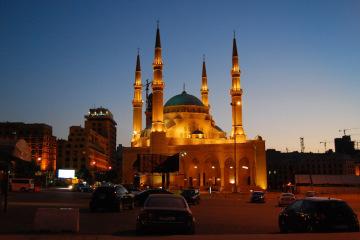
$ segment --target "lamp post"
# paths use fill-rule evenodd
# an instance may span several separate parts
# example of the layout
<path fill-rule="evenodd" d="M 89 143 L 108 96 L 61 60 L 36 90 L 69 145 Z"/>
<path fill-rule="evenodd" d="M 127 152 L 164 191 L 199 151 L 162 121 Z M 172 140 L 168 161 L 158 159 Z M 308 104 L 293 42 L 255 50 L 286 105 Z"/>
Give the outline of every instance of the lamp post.
<path fill-rule="evenodd" d="M 238 192 L 237 191 L 237 181 L 238 183 L 237 174 L 237 164 L 236 147 L 236 137 L 237 133 L 236 128 L 237 124 L 236 123 L 236 106 L 239 106 L 241 104 L 240 101 L 237 101 L 236 104 L 235 104 L 231 102 L 230 104 L 233 108 L 233 113 L 234 119 L 233 128 L 234 148 L 234 159 L 235 163 L 234 168 L 234 179 L 235 177 L 234 186 L 234 193 Z"/>

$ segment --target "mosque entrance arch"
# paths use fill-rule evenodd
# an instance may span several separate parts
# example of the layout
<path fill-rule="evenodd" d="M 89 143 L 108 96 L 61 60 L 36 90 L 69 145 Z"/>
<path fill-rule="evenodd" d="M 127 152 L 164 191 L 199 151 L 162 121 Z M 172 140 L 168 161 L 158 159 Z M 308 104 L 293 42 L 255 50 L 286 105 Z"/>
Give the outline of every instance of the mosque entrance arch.
<path fill-rule="evenodd" d="M 189 162 L 187 174 L 187 186 L 190 187 L 194 187 L 199 188 L 200 186 L 200 171 L 199 160 L 196 158 L 194 158 L 189 161 Z"/>
<path fill-rule="evenodd" d="M 235 186 L 235 163 L 233 159 L 232 158 L 228 158 L 225 160 L 224 169 L 224 190 L 229 191 L 233 191 L 233 187 Z"/>
<path fill-rule="evenodd" d="M 221 174 L 219 161 L 215 158 L 208 158 L 205 162 L 203 177 L 204 179 L 204 184 L 208 189 L 211 185 L 212 189 L 220 190 L 221 184 L 221 178 L 220 180 Z"/>
<path fill-rule="evenodd" d="M 248 158 L 244 157 L 245 158 L 241 158 L 239 163 L 240 169 L 239 174 L 240 172 L 239 180 L 239 184 L 246 186 L 250 185 L 250 180 L 251 174 L 250 174 L 252 169 L 250 167 L 250 163 Z"/>

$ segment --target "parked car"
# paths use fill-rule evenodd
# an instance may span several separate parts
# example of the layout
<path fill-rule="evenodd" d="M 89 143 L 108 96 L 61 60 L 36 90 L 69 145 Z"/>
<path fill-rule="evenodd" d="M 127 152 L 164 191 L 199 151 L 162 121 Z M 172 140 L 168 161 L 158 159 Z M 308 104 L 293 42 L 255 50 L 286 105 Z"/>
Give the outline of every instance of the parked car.
<path fill-rule="evenodd" d="M 181 195 L 184 197 L 188 204 L 199 204 L 200 202 L 200 193 L 199 189 L 184 189 L 183 191 L 182 189 Z"/>
<path fill-rule="evenodd" d="M 136 195 L 142 191 L 139 189 L 139 188 L 132 184 L 122 184 L 129 192 L 135 195 Z"/>
<path fill-rule="evenodd" d="M 250 202 L 253 203 L 265 203 L 265 193 L 262 191 L 255 191 L 251 192 L 250 198 Z"/>
<path fill-rule="evenodd" d="M 136 195 L 135 195 L 134 199 L 136 207 L 137 206 L 143 206 L 145 202 L 149 195 L 154 194 L 172 194 L 172 193 L 164 189 L 160 188 L 156 188 L 152 189 L 148 189 L 141 192 Z"/>
<path fill-rule="evenodd" d="M 316 192 L 314 191 L 308 191 L 305 193 L 305 197 L 315 197 L 316 196 Z"/>
<path fill-rule="evenodd" d="M 79 184 L 74 184 L 72 188 L 73 191 L 84 192 L 93 192 L 93 187 L 90 185 L 86 183 L 77 183 Z"/>
<path fill-rule="evenodd" d="M 161 232 L 168 231 L 179 231 L 183 232 L 187 234 L 194 234 L 195 230 L 195 220 L 189 207 L 186 201 L 182 196 L 170 194 L 153 194 L 148 197 L 144 204 L 144 206 L 137 218 L 136 228 L 136 232 L 141 234 L 150 231 L 157 231 Z"/>
<path fill-rule="evenodd" d="M 287 206 L 294 202 L 295 200 L 296 202 L 296 198 L 294 194 L 290 193 L 281 193 L 281 194 L 278 199 L 278 206 Z"/>
<path fill-rule="evenodd" d="M 280 231 L 284 233 L 289 232 L 301 232 L 324 231 L 359 231 L 359 224 L 357 216 L 345 201 L 331 198 L 309 197 L 304 199 L 296 201 L 283 210 L 280 214 L 278 220 Z"/>
<path fill-rule="evenodd" d="M 119 185 L 115 185 L 113 186 L 103 186 L 97 187 L 92 196 L 89 206 L 91 211 L 102 210 L 120 211 L 125 208 L 132 209 L 134 208 L 134 198 L 132 194 L 129 194 L 127 190 L 123 186 Z"/>

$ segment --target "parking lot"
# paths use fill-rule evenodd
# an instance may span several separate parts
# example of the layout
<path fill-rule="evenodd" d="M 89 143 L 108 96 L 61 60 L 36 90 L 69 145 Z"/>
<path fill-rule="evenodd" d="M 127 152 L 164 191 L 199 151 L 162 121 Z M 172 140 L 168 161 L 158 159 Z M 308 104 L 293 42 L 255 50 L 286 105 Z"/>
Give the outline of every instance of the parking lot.
<path fill-rule="evenodd" d="M 37 207 L 54 207 L 58 208 L 62 207 L 79 208 L 80 212 L 80 233 L 85 234 L 94 234 L 124 236 L 131 236 L 135 235 L 135 222 L 139 209 L 127 210 L 120 212 L 101 212 L 91 213 L 87 207 L 92 193 L 87 193 L 71 192 L 65 189 L 54 189 L 36 193 L 11 193 L 9 197 L 9 208 L 7 213 L 0 213 L 0 233 L 29 233 L 33 232 L 33 221 Z M 200 205 L 190 206 L 196 219 L 196 235 L 221 234 L 275 234 L 279 233 L 277 222 L 278 213 L 282 210 L 277 205 L 277 198 L 280 193 L 268 193 L 266 196 L 266 203 L 262 204 L 248 203 L 249 198 L 249 194 L 224 194 L 214 193 L 211 195 L 203 192 Z M 356 195 L 340 195 L 332 196 L 347 200 L 350 205 L 359 216 L 360 212 L 360 196 Z"/>

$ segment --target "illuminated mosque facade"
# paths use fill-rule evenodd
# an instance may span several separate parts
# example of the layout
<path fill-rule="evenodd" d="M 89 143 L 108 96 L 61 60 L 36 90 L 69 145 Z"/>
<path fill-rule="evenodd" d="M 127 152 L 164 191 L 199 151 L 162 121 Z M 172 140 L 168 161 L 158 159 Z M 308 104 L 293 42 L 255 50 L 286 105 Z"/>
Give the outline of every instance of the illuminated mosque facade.
<path fill-rule="evenodd" d="M 137 54 L 134 88 L 134 96 L 132 101 L 133 111 L 133 131 L 131 146 L 123 148 L 123 157 L 122 170 L 123 182 L 130 183 L 136 181 L 140 184 L 156 187 L 161 186 L 166 182 L 166 187 L 173 188 L 184 188 L 193 187 L 203 189 L 216 188 L 222 191 L 241 191 L 245 189 L 267 189 L 265 149 L 265 141 L 259 136 L 251 140 L 247 138 L 243 128 L 242 117 L 242 97 L 243 91 L 240 84 L 240 70 L 235 35 L 233 41 L 231 82 L 229 78 L 231 104 L 232 112 L 232 128 L 230 137 L 218 126 L 210 112 L 209 97 L 205 59 L 203 60 L 201 86 L 201 100 L 185 91 L 171 98 L 164 103 L 164 86 L 162 53 L 159 26 L 156 32 L 155 53 L 153 64 L 153 78 L 151 83 L 152 93 L 148 95 L 148 84 L 146 94 L 146 107 L 145 111 L 146 127 L 143 129 L 143 100 L 142 96 L 143 86 L 141 76 L 140 56 Z M 175 161 L 176 169 L 172 171 L 158 170 L 155 165 L 164 162 Z"/>

